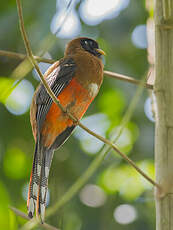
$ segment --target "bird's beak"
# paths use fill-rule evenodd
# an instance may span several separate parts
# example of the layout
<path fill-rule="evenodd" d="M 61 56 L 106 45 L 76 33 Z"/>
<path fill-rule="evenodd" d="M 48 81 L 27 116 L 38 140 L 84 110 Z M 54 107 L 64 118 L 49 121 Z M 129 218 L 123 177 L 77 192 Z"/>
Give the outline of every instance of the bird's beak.
<path fill-rule="evenodd" d="M 106 53 L 101 49 L 95 49 L 96 51 L 102 55 L 106 55 Z"/>

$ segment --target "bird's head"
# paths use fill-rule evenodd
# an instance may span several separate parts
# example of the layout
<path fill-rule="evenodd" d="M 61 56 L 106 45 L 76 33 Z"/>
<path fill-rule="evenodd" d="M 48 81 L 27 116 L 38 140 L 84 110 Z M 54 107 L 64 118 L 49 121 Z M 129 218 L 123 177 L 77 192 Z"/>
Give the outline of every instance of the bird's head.
<path fill-rule="evenodd" d="M 68 43 L 65 51 L 65 55 L 72 55 L 79 51 L 83 51 L 88 52 L 95 56 L 99 58 L 102 56 L 100 55 L 105 55 L 105 52 L 103 50 L 99 49 L 99 45 L 98 44 L 95 40 L 85 37 L 82 37 L 74 39 Z"/>

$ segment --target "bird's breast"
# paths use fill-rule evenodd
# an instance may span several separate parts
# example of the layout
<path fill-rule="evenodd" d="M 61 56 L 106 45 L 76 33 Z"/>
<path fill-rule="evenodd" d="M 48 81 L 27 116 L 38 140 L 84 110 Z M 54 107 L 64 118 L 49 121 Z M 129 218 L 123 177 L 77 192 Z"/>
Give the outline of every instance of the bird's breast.
<path fill-rule="evenodd" d="M 68 109 L 71 113 L 79 119 L 83 116 L 84 113 L 87 109 L 89 105 L 92 101 L 94 99 L 93 95 L 93 91 L 85 89 L 77 80 L 76 78 L 73 78 L 68 86 L 59 94 L 58 98 L 62 106 L 63 106 Z"/>
<path fill-rule="evenodd" d="M 57 97 L 63 107 L 68 109 L 69 112 L 78 119 L 81 119 L 84 114 L 88 108 L 88 107 L 94 98 L 98 89 L 94 82 L 94 84 L 90 86 L 90 90 L 88 90 L 81 85 L 77 80 L 75 77 L 74 77 L 69 84 Z M 72 126 L 74 123 L 69 117 L 68 115 L 61 111 L 61 109 L 54 103 L 53 102 L 46 116 L 41 133 L 45 138 L 44 142 L 46 146 L 50 146 L 54 141 L 56 137 L 60 134 L 68 127 Z"/>

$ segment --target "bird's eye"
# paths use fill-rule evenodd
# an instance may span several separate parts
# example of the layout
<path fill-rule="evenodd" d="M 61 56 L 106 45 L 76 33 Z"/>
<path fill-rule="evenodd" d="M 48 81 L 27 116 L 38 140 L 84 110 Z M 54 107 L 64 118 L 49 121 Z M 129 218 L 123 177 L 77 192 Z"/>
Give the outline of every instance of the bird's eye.
<path fill-rule="evenodd" d="M 88 40 L 83 40 L 83 45 L 85 49 L 92 49 L 97 48 L 98 45 L 91 40 L 87 39 Z"/>
<path fill-rule="evenodd" d="M 81 42 L 80 40 L 82 48 L 87 51 L 91 53 L 96 56 L 100 56 L 101 55 L 97 53 L 96 49 L 98 49 L 98 43 L 96 41 L 89 39 L 81 39 Z"/>

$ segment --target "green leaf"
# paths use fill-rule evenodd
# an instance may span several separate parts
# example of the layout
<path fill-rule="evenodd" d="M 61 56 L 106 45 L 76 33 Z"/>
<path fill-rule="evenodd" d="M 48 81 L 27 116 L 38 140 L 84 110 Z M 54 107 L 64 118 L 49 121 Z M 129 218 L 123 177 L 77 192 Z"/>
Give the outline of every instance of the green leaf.
<path fill-rule="evenodd" d="M 5 103 L 5 102 L 7 98 L 10 94 L 16 85 L 15 82 L 16 81 L 10 78 L 2 77 L 0 77 L 0 101 L 1 103 Z"/>

